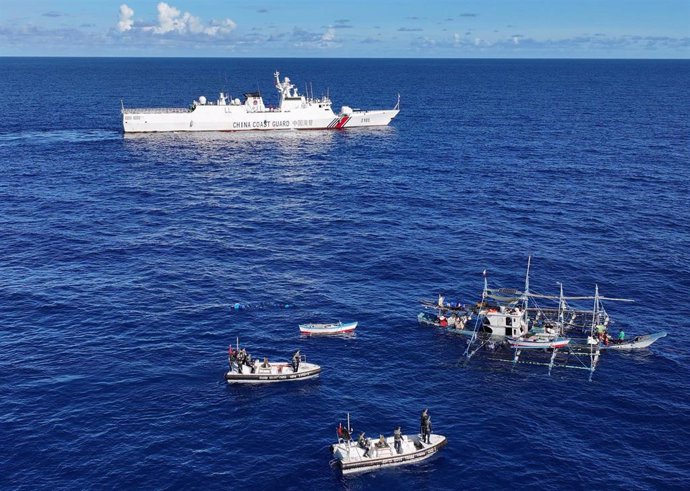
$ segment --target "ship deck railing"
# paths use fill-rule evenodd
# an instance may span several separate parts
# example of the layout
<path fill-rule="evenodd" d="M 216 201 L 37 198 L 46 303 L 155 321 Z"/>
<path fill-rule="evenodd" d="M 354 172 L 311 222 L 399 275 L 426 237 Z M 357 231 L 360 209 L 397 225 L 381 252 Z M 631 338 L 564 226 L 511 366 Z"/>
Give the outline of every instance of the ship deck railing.
<path fill-rule="evenodd" d="M 159 113 L 187 113 L 191 111 L 187 108 L 123 108 L 123 114 L 136 114 Z"/>

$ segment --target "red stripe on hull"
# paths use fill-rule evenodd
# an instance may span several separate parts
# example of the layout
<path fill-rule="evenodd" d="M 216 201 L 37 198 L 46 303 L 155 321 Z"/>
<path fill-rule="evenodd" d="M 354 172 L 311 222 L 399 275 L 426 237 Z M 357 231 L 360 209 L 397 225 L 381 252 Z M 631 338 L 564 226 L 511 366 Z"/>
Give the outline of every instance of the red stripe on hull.
<path fill-rule="evenodd" d="M 343 116 L 343 118 L 336 124 L 335 129 L 340 129 L 344 127 L 345 125 L 351 118 L 350 116 Z"/>

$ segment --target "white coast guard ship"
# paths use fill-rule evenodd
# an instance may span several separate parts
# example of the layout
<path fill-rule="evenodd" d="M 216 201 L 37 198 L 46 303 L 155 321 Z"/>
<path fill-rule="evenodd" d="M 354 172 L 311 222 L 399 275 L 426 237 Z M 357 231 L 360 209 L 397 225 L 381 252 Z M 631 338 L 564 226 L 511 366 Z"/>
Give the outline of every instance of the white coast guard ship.
<path fill-rule="evenodd" d="M 259 92 L 244 93 L 244 102 L 237 98 L 231 99 L 227 94 L 221 93 L 215 102 L 209 101 L 203 96 L 193 102 L 189 108 L 125 108 L 122 103 L 123 128 L 125 132 L 208 131 L 229 131 L 311 129 L 337 129 L 368 126 L 386 126 L 399 113 L 399 98 L 394 108 L 389 110 L 373 110 L 365 111 L 344 106 L 338 115 L 333 112 L 331 99 L 327 96 L 318 98 L 302 96 L 287 76 L 280 82 L 279 72 L 275 71 L 275 86 L 280 95 L 279 107 L 275 108 L 266 106 Z"/>

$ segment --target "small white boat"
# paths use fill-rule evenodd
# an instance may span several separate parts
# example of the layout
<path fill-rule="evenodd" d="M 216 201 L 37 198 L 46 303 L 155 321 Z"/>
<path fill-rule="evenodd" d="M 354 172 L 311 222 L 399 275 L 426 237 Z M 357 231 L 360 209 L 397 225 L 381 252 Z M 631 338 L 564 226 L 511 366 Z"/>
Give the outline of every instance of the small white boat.
<path fill-rule="evenodd" d="M 332 445 L 333 456 L 337 461 L 343 474 L 349 474 L 369 471 L 419 462 L 432 456 L 448 443 L 446 437 L 438 434 L 430 434 L 430 443 L 422 443 L 421 435 L 408 436 L 403 435 L 400 454 L 396 450 L 393 436 L 385 438 L 385 444 L 381 445 L 378 440 L 368 440 L 369 448 L 368 456 L 364 457 L 366 450 L 349 440 L 345 441 L 341 439 L 337 444 Z"/>
<path fill-rule="evenodd" d="M 300 333 L 310 335 L 325 335 L 349 333 L 353 332 L 356 328 L 359 322 L 346 322 L 348 323 L 338 322 L 339 323 L 303 324 L 299 325 Z"/>
<path fill-rule="evenodd" d="M 296 370 L 293 363 L 288 362 L 266 363 L 255 359 L 250 365 L 242 364 L 241 371 L 236 361 L 230 361 L 230 370 L 226 372 L 225 378 L 228 383 L 270 383 L 283 382 L 312 379 L 318 377 L 321 371 L 321 366 L 304 361 L 300 361 Z M 306 359 L 303 355 L 300 360 Z"/>
<path fill-rule="evenodd" d="M 630 341 L 616 342 L 614 341 L 608 345 L 601 345 L 600 350 L 630 350 L 647 348 L 657 340 L 668 335 L 666 332 L 653 333 L 653 334 L 637 336 Z"/>
<path fill-rule="evenodd" d="M 550 338 L 538 336 L 532 336 L 525 338 L 513 339 L 509 339 L 508 342 L 512 348 L 517 349 L 556 349 L 563 348 L 569 344 L 570 340 L 569 338 L 559 337 Z"/>

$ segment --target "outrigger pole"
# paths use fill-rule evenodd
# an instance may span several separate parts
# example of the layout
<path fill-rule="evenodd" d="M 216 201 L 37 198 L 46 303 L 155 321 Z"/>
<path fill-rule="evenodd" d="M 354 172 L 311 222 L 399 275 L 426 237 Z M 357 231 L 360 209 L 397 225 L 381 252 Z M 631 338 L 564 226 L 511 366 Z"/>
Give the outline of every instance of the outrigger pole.
<path fill-rule="evenodd" d="M 464 354 L 469 362 L 469 360 L 478 350 L 484 343 L 474 350 L 472 348 L 475 342 L 477 337 L 477 333 L 480 322 L 480 317 L 477 315 L 474 328 L 473 333 L 468 343 Z M 488 295 L 488 286 L 487 271 L 488 270 L 484 269 L 482 274 L 484 279 L 484 288 L 482 294 L 481 305 L 482 309 Z"/>

